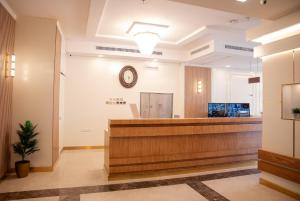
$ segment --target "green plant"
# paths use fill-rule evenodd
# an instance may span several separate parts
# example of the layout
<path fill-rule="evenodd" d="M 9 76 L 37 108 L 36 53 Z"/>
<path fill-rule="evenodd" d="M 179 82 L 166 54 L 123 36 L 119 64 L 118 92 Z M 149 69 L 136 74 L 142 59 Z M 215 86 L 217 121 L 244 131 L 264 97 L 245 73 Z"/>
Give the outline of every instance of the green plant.
<path fill-rule="evenodd" d="M 26 157 L 26 156 L 30 155 L 39 150 L 37 146 L 38 142 L 36 138 L 36 136 L 39 134 L 35 130 L 37 126 L 36 124 L 34 127 L 31 121 L 24 121 L 26 122 L 22 125 L 23 124 L 19 124 L 20 128 L 20 130 L 17 130 L 17 133 L 19 138 L 19 142 L 17 142 L 14 144 L 13 145 L 14 152 L 18 154 L 22 157 L 22 161 L 24 161 Z"/>
<path fill-rule="evenodd" d="M 293 114 L 300 114 L 300 108 L 293 108 L 292 110 Z"/>

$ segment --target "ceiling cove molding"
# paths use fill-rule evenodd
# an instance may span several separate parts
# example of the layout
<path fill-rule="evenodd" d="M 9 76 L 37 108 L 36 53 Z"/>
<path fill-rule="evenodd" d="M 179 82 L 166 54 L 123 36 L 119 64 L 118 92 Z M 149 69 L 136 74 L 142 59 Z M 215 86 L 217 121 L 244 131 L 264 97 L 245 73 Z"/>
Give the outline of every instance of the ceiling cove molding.
<path fill-rule="evenodd" d="M 107 5 L 108 0 L 90 0 L 90 4 L 89 13 L 87 24 L 86 32 L 87 36 L 91 36 L 96 37 L 100 26 L 103 20 L 103 16 L 104 16 Z"/>
<path fill-rule="evenodd" d="M 0 2 L 3 6 L 14 19 L 16 20 L 17 16 L 15 12 L 9 5 L 6 0 L 0 0 Z"/>
<path fill-rule="evenodd" d="M 300 34 L 284 39 L 280 40 L 275 42 L 260 46 L 254 48 L 254 56 L 255 58 L 260 57 L 271 56 L 269 55 L 277 54 L 283 52 L 289 51 L 300 48 Z"/>
<path fill-rule="evenodd" d="M 162 44 L 179 45 L 183 45 L 197 38 L 199 34 L 200 34 L 206 30 L 208 29 L 206 28 L 208 27 L 205 26 L 201 27 L 189 34 L 174 42 L 172 41 L 167 41 L 161 40 L 158 42 Z M 126 37 L 113 35 L 97 34 L 96 33 L 96 37 L 99 37 L 111 39 L 116 39 L 121 40 L 132 41 L 134 40 L 130 37 Z"/>
<path fill-rule="evenodd" d="M 281 18 L 275 21 L 262 21 L 261 25 L 258 26 L 247 31 L 246 34 L 246 39 L 250 41 L 250 40 L 253 41 L 258 38 L 263 37 L 261 36 L 267 35 L 273 32 L 275 32 L 288 27 L 299 23 L 300 21 L 300 11 L 298 11 L 291 14 Z"/>

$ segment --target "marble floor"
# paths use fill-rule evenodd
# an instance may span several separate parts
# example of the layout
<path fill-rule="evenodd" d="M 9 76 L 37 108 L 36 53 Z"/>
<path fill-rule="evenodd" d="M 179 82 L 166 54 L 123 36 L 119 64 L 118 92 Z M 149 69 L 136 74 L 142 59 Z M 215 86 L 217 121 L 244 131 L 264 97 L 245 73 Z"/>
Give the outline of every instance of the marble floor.
<path fill-rule="evenodd" d="M 103 151 L 99 150 L 83 150 L 79 151 L 64 151 L 61 156 L 60 160 L 53 172 L 41 173 L 31 173 L 27 178 L 18 179 L 14 175 L 10 175 L 5 179 L 0 182 L 0 201 L 11 200 L 36 201 L 141 201 L 213 201 L 226 201 L 230 200 L 235 201 L 241 200 L 246 201 L 293 201 L 294 199 L 259 184 L 259 172 L 255 169 L 255 165 L 247 165 L 236 167 L 230 166 L 219 169 L 207 169 L 204 171 L 194 171 L 178 175 L 165 175 L 161 174 L 146 178 L 136 177 L 130 177 L 108 181 L 103 166 Z"/>

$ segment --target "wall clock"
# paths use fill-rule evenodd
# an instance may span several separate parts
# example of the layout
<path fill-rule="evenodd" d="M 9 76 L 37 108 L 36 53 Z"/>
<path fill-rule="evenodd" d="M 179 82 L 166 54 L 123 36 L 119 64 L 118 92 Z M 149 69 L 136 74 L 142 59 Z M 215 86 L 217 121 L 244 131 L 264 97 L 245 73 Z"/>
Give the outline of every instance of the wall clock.
<path fill-rule="evenodd" d="M 138 76 L 137 72 L 134 67 L 127 65 L 122 68 L 119 74 L 119 80 L 122 86 L 126 88 L 132 88 L 137 82 Z"/>

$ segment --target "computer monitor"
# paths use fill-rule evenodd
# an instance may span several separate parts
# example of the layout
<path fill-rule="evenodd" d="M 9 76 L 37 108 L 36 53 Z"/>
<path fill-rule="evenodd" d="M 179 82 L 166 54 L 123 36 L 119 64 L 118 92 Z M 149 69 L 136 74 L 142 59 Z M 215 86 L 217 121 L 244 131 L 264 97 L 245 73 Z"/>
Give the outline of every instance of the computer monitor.
<path fill-rule="evenodd" d="M 208 117 L 226 117 L 226 104 L 224 103 L 208 103 Z"/>
<path fill-rule="evenodd" d="M 249 103 L 227 103 L 226 106 L 226 112 L 228 117 L 250 117 L 250 108 Z"/>

